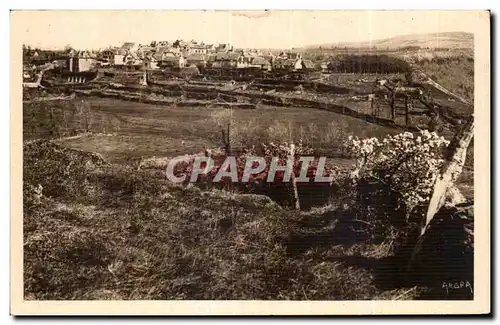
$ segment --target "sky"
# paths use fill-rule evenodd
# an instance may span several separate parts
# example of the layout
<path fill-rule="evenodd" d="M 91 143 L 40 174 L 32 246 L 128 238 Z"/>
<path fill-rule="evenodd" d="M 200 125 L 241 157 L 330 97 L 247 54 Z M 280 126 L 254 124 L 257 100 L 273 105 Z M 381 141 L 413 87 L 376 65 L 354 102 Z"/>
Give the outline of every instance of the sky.
<path fill-rule="evenodd" d="M 368 41 L 400 35 L 427 33 L 461 31 L 474 33 L 476 23 L 480 17 L 479 12 L 467 11 L 233 11 L 215 11 L 14 11 L 11 16 L 17 16 L 13 32 L 20 33 L 24 44 L 34 47 L 51 48 L 62 48 L 67 45 L 80 49 L 96 49 L 111 46 L 118 46 L 127 41 L 149 44 L 153 40 L 173 40 L 178 39 L 203 41 L 207 43 L 228 43 L 238 48 L 289 48 L 326 43 Z"/>

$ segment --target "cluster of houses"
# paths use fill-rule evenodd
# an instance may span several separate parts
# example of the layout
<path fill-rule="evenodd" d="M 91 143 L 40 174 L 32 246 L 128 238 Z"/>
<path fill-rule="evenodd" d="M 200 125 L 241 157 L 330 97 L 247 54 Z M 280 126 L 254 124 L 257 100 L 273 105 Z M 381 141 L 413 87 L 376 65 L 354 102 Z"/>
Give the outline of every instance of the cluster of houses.
<path fill-rule="evenodd" d="M 300 54 L 288 54 L 283 52 L 278 55 L 265 54 L 258 50 L 236 50 L 228 44 L 222 44 L 216 45 L 193 41 L 188 42 L 183 41 L 167 42 L 153 42 L 148 45 L 127 42 L 120 47 L 106 49 L 100 52 L 97 58 L 102 66 L 115 66 L 146 67 L 150 69 L 181 68 L 192 66 L 200 68 L 235 68 L 253 68 L 265 70 L 280 69 L 297 70 L 314 69 L 312 61 L 302 59 Z"/>
<path fill-rule="evenodd" d="M 24 78 L 30 78 L 39 70 L 49 65 L 55 68 L 59 68 L 62 70 L 72 72 L 84 72 L 94 70 L 99 66 L 99 62 L 97 58 L 100 52 L 96 51 L 76 51 L 72 49 L 68 51 L 36 50 L 27 49 L 23 51 L 23 62 Z"/>
<path fill-rule="evenodd" d="M 275 55 L 271 53 L 265 54 L 258 50 L 236 50 L 228 44 L 206 44 L 202 42 L 177 40 L 173 42 L 163 41 L 154 41 L 147 45 L 130 42 L 125 42 L 121 47 L 111 47 L 98 51 L 77 51 L 71 50 L 66 53 L 47 56 L 46 52 L 38 51 L 32 53 L 31 62 L 51 62 L 58 59 L 70 72 L 83 72 L 99 67 L 110 67 L 136 69 L 159 69 L 196 67 L 201 70 L 206 68 L 219 69 L 230 69 L 251 68 L 270 71 L 274 70 L 301 71 L 314 69 L 314 64 L 309 60 L 304 60 L 299 53 L 282 53 Z"/>

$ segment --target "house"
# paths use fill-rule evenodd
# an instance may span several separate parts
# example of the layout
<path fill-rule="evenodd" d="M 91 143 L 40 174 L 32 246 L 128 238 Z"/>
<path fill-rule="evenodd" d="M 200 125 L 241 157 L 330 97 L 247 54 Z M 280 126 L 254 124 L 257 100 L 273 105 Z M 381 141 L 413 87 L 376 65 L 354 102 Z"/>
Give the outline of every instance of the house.
<path fill-rule="evenodd" d="M 219 52 L 227 51 L 228 49 L 226 44 L 217 44 L 219 45 L 215 46 L 214 51 Z"/>
<path fill-rule="evenodd" d="M 143 65 L 143 61 L 139 56 L 138 52 L 128 52 L 124 57 L 124 64 L 127 66 L 131 67 L 135 67 L 137 68 Z"/>
<path fill-rule="evenodd" d="M 156 51 L 156 48 L 148 46 L 141 46 L 137 51 L 139 57 L 142 58 L 148 57 L 150 55 Z"/>
<path fill-rule="evenodd" d="M 302 57 L 301 53 L 291 52 L 285 52 L 283 51 L 279 53 L 278 58 L 287 59 L 291 59 L 295 60 L 302 59 Z"/>
<path fill-rule="evenodd" d="M 251 58 L 251 62 L 249 63 L 248 67 L 254 68 L 258 68 L 264 70 L 270 70 L 271 66 L 270 62 L 268 61 L 264 58 L 260 56 L 255 56 Z"/>
<path fill-rule="evenodd" d="M 154 54 L 156 53 L 148 53 L 147 55 L 146 53 L 142 59 L 144 68 L 145 67 L 147 68 L 145 69 L 150 69 L 152 70 L 159 69 L 159 67 L 161 60 L 158 60 L 156 55 Z"/>
<path fill-rule="evenodd" d="M 211 67 L 218 68 L 237 68 L 241 55 L 241 53 L 229 52 L 220 52 L 216 54 L 214 62 Z"/>
<path fill-rule="evenodd" d="M 285 55 L 288 57 L 286 58 L 295 60 L 302 59 L 302 54 L 300 53 L 290 52 Z"/>
<path fill-rule="evenodd" d="M 303 60 L 301 56 L 299 55 L 294 58 L 290 58 L 290 56 L 286 55 L 287 59 L 284 59 L 282 55 L 275 58 L 272 67 L 276 70 L 282 70 L 295 71 L 307 69 L 314 69 L 314 64 L 309 60 Z"/>
<path fill-rule="evenodd" d="M 251 49 L 248 51 L 249 55 L 254 56 L 260 56 L 260 57 L 264 56 L 264 54 L 261 50 L 257 49 Z"/>
<path fill-rule="evenodd" d="M 97 56 L 100 61 L 112 63 L 114 59 L 115 52 L 113 49 L 109 48 L 108 48 L 101 51 L 97 54 Z"/>
<path fill-rule="evenodd" d="M 113 65 L 118 66 L 123 66 L 125 63 L 125 55 L 121 54 L 115 54 L 114 56 Z"/>
<path fill-rule="evenodd" d="M 283 69 L 284 69 L 284 65 L 285 59 L 282 58 L 278 56 L 279 57 L 275 57 L 273 61 L 272 59 L 272 68 L 276 70 Z"/>
<path fill-rule="evenodd" d="M 156 63 L 156 68 L 160 68 L 161 66 L 163 54 L 163 52 L 158 52 L 157 50 L 151 57 L 152 60 L 153 58 Z"/>
<path fill-rule="evenodd" d="M 288 55 L 287 53 L 283 51 L 284 52 L 280 52 L 277 56 L 277 58 L 285 60 L 288 59 Z"/>
<path fill-rule="evenodd" d="M 24 64 L 23 67 L 23 81 L 26 82 L 35 82 L 37 74 L 36 73 L 36 66 L 34 65 Z"/>
<path fill-rule="evenodd" d="M 240 53 L 237 59 L 237 63 L 236 68 L 248 68 L 252 59 L 251 55 L 247 52 L 244 51 Z"/>
<path fill-rule="evenodd" d="M 46 63 L 51 62 L 61 56 L 59 54 L 54 51 L 49 51 L 35 50 L 29 59 L 29 63 L 30 62 L 38 66 L 38 65 L 42 65 Z"/>
<path fill-rule="evenodd" d="M 114 55 L 113 65 L 118 66 L 123 66 L 125 63 L 125 54 L 119 52 Z"/>
<path fill-rule="evenodd" d="M 314 70 L 315 67 L 313 62 L 310 60 L 302 60 L 301 58 L 302 64 L 302 70 Z"/>
<path fill-rule="evenodd" d="M 90 52 L 82 52 L 78 53 L 74 52 L 69 56 L 67 66 L 70 72 L 81 72 L 93 70 L 97 67 L 97 59 L 90 54 Z"/>
<path fill-rule="evenodd" d="M 121 48 L 115 48 L 114 51 L 113 61 L 111 63 L 116 66 L 121 66 L 125 64 L 125 56 L 130 52 L 126 50 Z"/>
<path fill-rule="evenodd" d="M 286 53 L 287 52 L 281 52 L 276 59 L 274 64 L 274 68 L 277 69 L 284 69 L 292 71 L 295 70 L 302 70 L 303 68 L 303 62 L 302 55 L 299 53 L 290 52 Z"/>
<path fill-rule="evenodd" d="M 207 54 L 207 49 L 205 45 L 203 44 L 192 43 L 188 45 L 188 54 Z"/>
<path fill-rule="evenodd" d="M 286 69 L 298 70 L 302 70 L 302 59 L 292 59 L 290 58 L 285 61 L 285 65 Z"/>
<path fill-rule="evenodd" d="M 292 71 L 297 69 L 295 68 L 301 69 L 301 62 L 293 59 L 286 59 L 282 57 L 277 57 L 274 62 L 274 64 L 273 68 L 276 69 L 283 70 L 287 70 Z"/>

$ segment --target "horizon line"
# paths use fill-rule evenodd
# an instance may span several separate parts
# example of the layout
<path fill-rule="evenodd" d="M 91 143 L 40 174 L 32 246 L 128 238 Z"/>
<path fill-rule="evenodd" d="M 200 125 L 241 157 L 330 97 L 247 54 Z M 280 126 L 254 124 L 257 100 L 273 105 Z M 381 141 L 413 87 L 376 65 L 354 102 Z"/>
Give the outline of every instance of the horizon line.
<path fill-rule="evenodd" d="M 275 50 L 284 50 L 305 49 L 309 48 L 320 47 L 324 45 L 332 46 L 341 45 L 345 47 L 349 45 L 377 42 L 388 40 L 399 37 L 410 36 L 428 35 L 439 34 L 452 34 L 459 33 L 472 35 L 474 38 L 474 33 L 464 31 L 456 30 L 457 31 L 435 32 L 422 33 L 406 34 L 399 34 L 389 37 L 377 38 L 372 40 L 370 39 L 359 41 L 341 41 L 328 43 L 328 42 L 323 43 L 319 44 L 305 44 L 298 46 L 289 48 L 281 47 L 241 47 L 233 46 L 234 48 L 241 49 Z M 116 45 L 110 44 L 104 47 L 90 48 L 79 48 L 73 47 L 73 45 L 69 43 L 62 47 L 47 47 L 33 46 L 29 44 L 23 44 L 23 46 L 30 46 L 31 48 L 43 50 L 63 50 L 65 46 L 69 45 L 72 49 L 87 50 L 95 50 L 107 48 L 112 47 L 119 47 L 127 42 L 134 43 L 138 43 L 142 45 L 148 46 L 150 44 L 142 44 L 137 41 L 129 40 L 127 41 L 123 41 L 120 45 Z M 168 42 L 174 42 L 178 40 L 184 41 L 184 39 L 177 39 L 175 40 L 168 40 Z M 228 44 L 230 43 L 218 42 L 213 44 Z M 199 42 L 205 42 L 202 40 L 190 39 Z M 157 42 L 159 40 L 151 40 Z M 376 48 L 374 47 L 366 47 L 369 48 Z"/>

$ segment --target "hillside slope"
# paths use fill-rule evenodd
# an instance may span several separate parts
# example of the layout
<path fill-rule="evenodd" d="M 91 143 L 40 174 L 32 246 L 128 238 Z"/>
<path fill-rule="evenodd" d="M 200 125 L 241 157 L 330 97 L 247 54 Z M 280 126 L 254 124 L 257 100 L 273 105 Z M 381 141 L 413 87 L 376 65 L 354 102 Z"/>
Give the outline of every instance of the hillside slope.
<path fill-rule="evenodd" d="M 64 299 L 134 300 L 203 299 L 311 300 L 416 299 L 426 292 L 436 298 L 454 299 L 442 290 L 438 283 L 449 279 L 440 277 L 457 276 L 457 267 L 447 260 L 434 259 L 432 271 L 418 275 L 418 281 L 403 284 L 397 262 L 390 259 L 390 245 L 362 242 L 347 219 L 330 208 L 300 213 L 280 207 L 266 196 L 233 193 L 219 190 L 206 190 L 169 184 L 160 177 L 125 167 L 106 163 L 99 155 L 65 148 L 49 142 L 33 142 L 24 146 L 24 280 L 25 300 Z M 459 291 L 458 299 L 471 299 Z M 435 269 L 435 265 L 454 269 Z"/>
<path fill-rule="evenodd" d="M 116 165 L 109 165 L 97 155 L 64 148 L 49 142 L 36 142 L 25 145 L 24 232 L 24 286 L 26 299 L 269 299 L 388 299 L 398 295 L 402 299 L 414 299 L 417 289 L 378 289 L 372 270 L 341 263 L 345 257 L 359 255 L 381 258 L 384 251 L 377 245 L 336 245 L 330 234 L 326 247 L 309 250 L 308 255 L 290 254 L 287 243 L 291 234 L 296 232 L 301 216 L 295 212 L 281 207 L 265 196 L 232 193 L 218 190 L 203 191 L 195 187 L 175 186 L 151 175 Z M 309 222 L 326 222 L 308 214 Z M 330 220 L 327 225 L 331 233 L 334 224 Z M 61 180 L 60 173 L 65 171 L 66 177 Z M 320 257 L 328 255 L 331 260 Z"/>
<path fill-rule="evenodd" d="M 384 39 L 379 39 L 370 41 L 360 42 L 329 43 L 306 46 L 305 49 L 316 48 L 321 47 L 325 48 L 338 47 L 361 48 L 365 48 L 386 49 L 393 50 L 409 46 L 413 47 L 417 46 L 421 48 L 446 48 L 455 49 L 459 48 L 464 49 L 474 49 L 474 39 L 473 34 L 462 32 L 445 32 L 443 33 L 413 34 L 411 35 L 402 35 Z"/>

